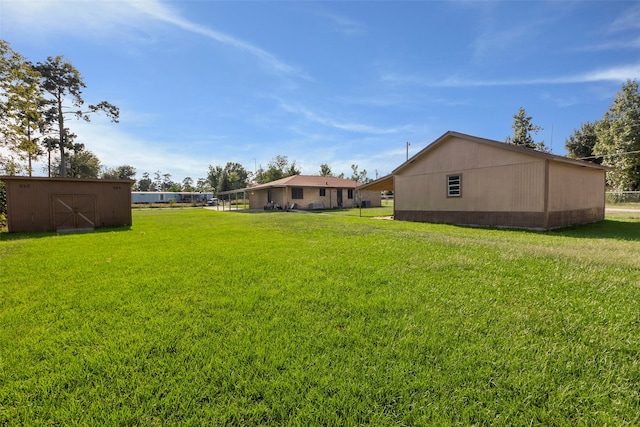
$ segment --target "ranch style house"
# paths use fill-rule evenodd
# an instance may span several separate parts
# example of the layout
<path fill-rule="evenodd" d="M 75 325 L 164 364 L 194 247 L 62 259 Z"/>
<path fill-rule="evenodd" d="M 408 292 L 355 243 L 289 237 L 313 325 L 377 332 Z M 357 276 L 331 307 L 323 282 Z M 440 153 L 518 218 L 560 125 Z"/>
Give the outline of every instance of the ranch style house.
<path fill-rule="evenodd" d="M 278 180 L 240 190 L 248 195 L 250 209 L 298 209 L 305 210 L 343 208 L 381 206 L 381 196 L 379 191 L 359 191 L 361 184 L 351 180 L 334 177 L 321 176 L 293 175 Z M 239 190 L 220 193 L 222 195 L 235 193 Z"/>

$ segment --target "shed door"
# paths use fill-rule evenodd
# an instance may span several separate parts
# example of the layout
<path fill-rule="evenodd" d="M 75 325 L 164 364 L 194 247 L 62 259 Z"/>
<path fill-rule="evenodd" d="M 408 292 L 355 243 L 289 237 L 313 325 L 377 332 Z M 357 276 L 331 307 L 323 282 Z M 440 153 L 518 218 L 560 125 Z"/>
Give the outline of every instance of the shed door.
<path fill-rule="evenodd" d="M 56 230 L 63 229 L 68 229 L 91 228 L 95 227 L 95 195 L 53 195 L 52 198 L 54 227 Z"/>

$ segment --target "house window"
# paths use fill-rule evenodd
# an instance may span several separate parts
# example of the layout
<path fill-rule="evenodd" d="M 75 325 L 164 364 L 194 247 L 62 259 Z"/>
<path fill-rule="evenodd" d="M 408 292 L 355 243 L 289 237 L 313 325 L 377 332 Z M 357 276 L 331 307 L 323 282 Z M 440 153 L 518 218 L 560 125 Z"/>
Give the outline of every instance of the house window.
<path fill-rule="evenodd" d="M 348 199 L 353 199 L 353 189 L 348 189 L 347 195 Z"/>
<path fill-rule="evenodd" d="M 292 188 L 292 199 L 303 199 L 303 188 L 298 188 L 300 187 L 294 188 L 296 187 Z"/>
<path fill-rule="evenodd" d="M 164 201 L 165 199 L 165 195 L 163 194 L 159 194 L 159 201 Z"/>
<path fill-rule="evenodd" d="M 319 190 L 319 196 L 321 197 L 325 197 L 326 195 L 326 189 L 322 188 L 320 189 Z"/>
<path fill-rule="evenodd" d="M 461 197 L 461 175 L 460 174 L 456 175 L 451 175 L 447 176 L 447 197 Z"/>

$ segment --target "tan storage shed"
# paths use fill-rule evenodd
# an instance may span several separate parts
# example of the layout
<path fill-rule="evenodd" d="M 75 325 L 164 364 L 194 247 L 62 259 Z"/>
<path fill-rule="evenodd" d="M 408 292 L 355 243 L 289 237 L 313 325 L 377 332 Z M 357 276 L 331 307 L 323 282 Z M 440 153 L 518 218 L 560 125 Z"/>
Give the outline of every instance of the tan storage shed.
<path fill-rule="evenodd" d="M 394 193 L 394 217 L 398 220 L 535 229 L 550 229 L 603 220 L 605 208 L 605 174 L 608 168 L 592 163 L 567 158 L 497 141 L 485 139 L 449 131 L 392 172 Z"/>
<path fill-rule="evenodd" d="M 110 180 L 5 176 L 0 176 L 0 180 L 5 184 L 7 196 L 7 219 L 9 232 L 58 231 L 92 229 L 102 227 L 117 227 L 132 225 L 131 206 L 131 180 Z"/>

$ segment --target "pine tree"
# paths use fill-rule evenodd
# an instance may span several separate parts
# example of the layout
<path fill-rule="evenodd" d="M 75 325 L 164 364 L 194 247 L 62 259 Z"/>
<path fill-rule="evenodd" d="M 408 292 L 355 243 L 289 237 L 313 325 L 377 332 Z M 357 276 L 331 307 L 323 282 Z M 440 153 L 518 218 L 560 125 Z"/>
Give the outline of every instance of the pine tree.
<path fill-rule="evenodd" d="M 543 141 L 539 142 L 535 142 L 531 133 L 536 134 L 543 129 L 542 128 L 531 123 L 532 117 L 527 115 L 524 108 L 520 107 L 517 114 L 513 116 L 514 120 L 512 127 L 514 133 L 512 137 L 508 136 L 505 141 L 506 142 L 511 144 L 523 146 L 529 148 L 547 152 L 548 150 Z"/>

